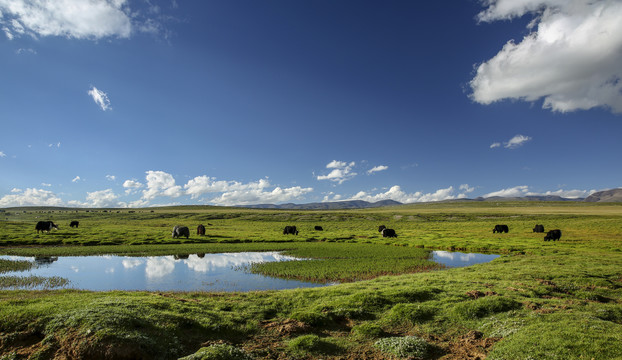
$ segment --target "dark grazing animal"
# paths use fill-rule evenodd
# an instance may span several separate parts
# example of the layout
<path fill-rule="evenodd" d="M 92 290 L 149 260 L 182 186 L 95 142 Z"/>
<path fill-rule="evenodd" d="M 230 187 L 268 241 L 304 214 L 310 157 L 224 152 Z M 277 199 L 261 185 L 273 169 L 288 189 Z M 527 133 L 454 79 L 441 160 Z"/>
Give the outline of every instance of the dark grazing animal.
<path fill-rule="evenodd" d="M 190 231 L 189 233 L 189 228 L 185 226 L 175 226 L 173 229 L 172 234 L 172 238 L 177 238 L 183 236 L 185 236 L 187 240 L 189 237 Z"/>
<path fill-rule="evenodd" d="M 286 226 L 283 231 L 283 234 L 286 235 L 290 234 L 294 235 L 298 235 L 298 231 L 296 228 L 296 226 Z"/>
<path fill-rule="evenodd" d="M 378 232 L 382 232 L 385 228 L 386 230 L 386 226 L 384 225 L 380 225 L 378 229 Z"/>
<path fill-rule="evenodd" d="M 551 240 L 556 241 L 560 239 L 562 234 L 561 231 L 562 230 L 556 229 L 554 230 L 550 230 L 544 238 L 544 241 L 549 241 Z"/>
<path fill-rule="evenodd" d="M 384 228 L 382 231 L 382 236 L 385 237 L 393 238 L 397 238 L 397 235 L 394 229 Z"/>
<path fill-rule="evenodd" d="M 317 231 L 323 231 L 323 230 L 322 226 L 316 226 L 313 228 Z"/>
<path fill-rule="evenodd" d="M 73 227 L 71 228 L 76 227 L 76 229 L 79 225 L 79 222 L 77 221 L 71 221 L 70 223 L 70 227 Z"/>
<path fill-rule="evenodd" d="M 544 231 L 544 226 L 542 225 L 535 225 L 534 229 L 533 227 L 533 232 L 539 233 L 543 233 Z"/>
<path fill-rule="evenodd" d="M 45 231 L 46 232 L 48 232 L 52 230 L 53 228 L 58 230 L 58 226 L 56 225 L 51 221 L 39 221 L 36 225 L 36 229 L 37 233 Z"/>
<path fill-rule="evenodd" d="M 493 233 L 508 233 L 509 231 L 509 229 L 507 225 L 496 225 L 493 229 Z"/>
<path fill-rule="evenodd" d="M 197 235 L 205 235 L 205 232 L 206 230 L 204 225 L 200 224 L 199 226 L 198 224 L 197 231 Z"/>

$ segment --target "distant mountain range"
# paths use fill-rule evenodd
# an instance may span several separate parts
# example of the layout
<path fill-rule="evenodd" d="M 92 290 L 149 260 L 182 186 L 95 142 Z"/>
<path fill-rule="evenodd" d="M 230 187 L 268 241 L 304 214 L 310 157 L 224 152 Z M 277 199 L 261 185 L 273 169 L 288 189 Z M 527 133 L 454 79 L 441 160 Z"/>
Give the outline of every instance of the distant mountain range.
<path fill-rule="evenodd" d="M 594 193 L 583 200 L 589 202 L 622 202 L 622 188 L 607 190 Z"/>
<path fill-rule="evenodd" d="M 250 208 L 277 209 L 309 210 L 323 210 L 346 209 L 372 208 L 389 206 L 402 205 L 402 203 L 392 200 L 385 200 L 372 203 L 370 202 L 359 200 L 353 200 L 351 201 L 323 202 L 319 203 L 296 204 L 292 203 L 280 204 L 263 204 L 239 206 L 239 207 Z"/>
<path fill-rule="evenodd" d="M 241 205 L 236 207 L 244 208 L 267 209 L 308 210 L 329 210 L 352 209 L 361 209 L 403 205 L 403 203 L 392 200 L 386 200 L 375 202 L 370 202 L 359 200 L 352 200 L 350 201 L 344 201 L 298 204 L 291 203 L 281 204 L 271 204 Z M 622 188 L 597 192 L 592 194 L 586 198 L 581 198 L 571 199 L 558 196 L 536 196 L 514 197 L 490 197 L 486 198 L 480 197 L 473 199 L 461 199 L 447 200 L 443 202 L 499 202 L 522 201 L 553 201 L 560 202 L 564 201 L 583 202 L 596 202 L 600 203 L 609 202 L 622 202 Z M 77 208 L 61 207 L 33 207 L 10 207 L 6 210 L 27 208 L 32 211 L 43 210 L 62 210 L 73 211 Z M 206 206 L 200 205 L 186 205 L 180 207 L 187 208 L 203 208 Z"/>
<path fill-rule="evenodd" d="M 370 202 L 359 200 L 345 201 L 299 204 L 290 203 L 284 204 L 263 204 L 239 206 L 239 207 L 252 208 L 300 210 L 327 210 L 354 209 L 373 208 L 389 206 L 403 205 L 404 204 L 393 200 L 386 200 L 375 202 Z M 449 201 L 484 201 L 488 202 L 531 201 L 555 201 L 560 202 L 564 201 L 583 202 L 622 202 L 622 188 L 597 192 L 585 198 L 566 198 L 558 196 L 547 195 L 535 196 L 513 197 L 488 197 L 486 198 L 480 197 L 473 199 L 448 200 Z"/>

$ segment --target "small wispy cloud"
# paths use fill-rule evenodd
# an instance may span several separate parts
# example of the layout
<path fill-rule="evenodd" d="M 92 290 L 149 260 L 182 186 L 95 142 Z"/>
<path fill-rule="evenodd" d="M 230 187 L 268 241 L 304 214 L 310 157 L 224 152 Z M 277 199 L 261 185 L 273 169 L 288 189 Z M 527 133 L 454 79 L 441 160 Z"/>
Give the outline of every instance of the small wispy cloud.
<path fill-rule="evenodd" d="M 98 89 L 94 86 L 92 86 L 88 93 L 92 98 L 95 103 L 104 111 L 111 110 L 111 104 L 107 94 L 104 92 Z"/>
<path fill-rule="evenodd" d="M 58 143 L 53 144 L 55 143 L 50 143 L 48 146 L 48 147 L 53 148 L 53 147 L 60 148 L 61 146 L 61 142 L 56 142 Z"/>
<path fill-rule="evenodd" d="M 106 179 L 110 181 L 114 181 L 116 180 L 116 176 L 112 175 L 106 175 Z"/>
<path fill-rule="evenodd" d="M 7 155 L 2 151 L 0 151 L 0 157 L 6 157 Z"/>
<path fill-rule="evenodd" d="M 20 55 L 27 54 L 35 55 L 37 54 L 36 50 L 35 50 L 31 48 L 21 48 L 17 50 L 16 49 L 16 54 Z"/>
<path fill-rule="evenodd" d="M 383 171 L 388 169 L 388 166 L 382 165 L 378 165 L 380 166 L 376 166 L 371 169 L 370 168 L 367 172 L 368 175 L 374 174 L 372 173 Z"/>
<path fill-rule="evenodd" d="M 517 148 L 521 146 L 532 139 L 531 137 L 522 135 L 518 135 L 514 136 L 514 137 L 504 144 L 504 147 L 509 149 L 513 149 Z"/>
<path fill-rule="evenodd" d="M 73 183 L 74 181 L 74 183 L 79 181 L 81 180 L 80 176 L 76 176 L 72 181 Z"/>
<path fill-rule="evenodd" d="M 509 149 L 515 149 L 523 145 L 532 139 L 531 137 L 519 134 L 517 135 L 516 135 L 506 142 L 503 142 L 503 146 L 504 148 Z M 490 149 L 498 148 L 502 146 L 501 142 L 495 142 L 490 145 Z"/>

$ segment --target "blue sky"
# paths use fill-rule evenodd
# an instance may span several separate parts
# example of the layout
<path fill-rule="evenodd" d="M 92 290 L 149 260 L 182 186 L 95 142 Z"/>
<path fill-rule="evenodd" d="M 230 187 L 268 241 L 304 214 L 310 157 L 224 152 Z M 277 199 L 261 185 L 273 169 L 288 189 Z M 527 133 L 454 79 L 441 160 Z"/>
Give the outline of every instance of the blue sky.
<path fill-rule="evenodd" d="M 583 198 L 594 191 L 621 187 L 622 119 L 622 1 L 590 0 L 468 0 L 451 2 L 397 1 L 342 1 L 236 0 L 232 1 L 80 0 L 0 0 L 0 206 L 41 205 L 100 207 L 135 207 L 176 204 L 236 205 L 269 203 L 391 199 L 406 203 L 487 196 L 516 196 L 544 194 Z"/>

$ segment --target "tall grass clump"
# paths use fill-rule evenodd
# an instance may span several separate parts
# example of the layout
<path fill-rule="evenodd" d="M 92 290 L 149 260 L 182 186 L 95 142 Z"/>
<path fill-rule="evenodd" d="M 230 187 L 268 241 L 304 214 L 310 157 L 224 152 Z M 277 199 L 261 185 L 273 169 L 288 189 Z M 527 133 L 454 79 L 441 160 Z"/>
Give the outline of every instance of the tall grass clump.
<path fill-rule="evenodd" d="M 302 335 L 290 340 L 287 344 L 287 348 L 288 352 L 295 356 L 302 356 L 326 354 L 334 354 L 340 351 L 340 348 L 334 344 L 326 341 L 314 334 L 310 334 L 308 335 Z"/>
<path fill-rule="evenodd" d="M 491 296 L 473 300 L 472 300 L 459 303 L 453 308 L 456 315 L 464 320 L 472 320 L 482 318 L 487 316 L 520 308 L 522 304 L 515 300 L 506 297 L 496 296 Z"/>
<path fill-rule="evenodd" d="M 395 305 L 388 313 L 388 314 L 385 318 L 389 323 L 394 324 L 414 325 L 423 323 L 432 320 L 436 313 L 436 309 L 428 305 L 416 304 L 407 304 L 401 303 Z"/>

